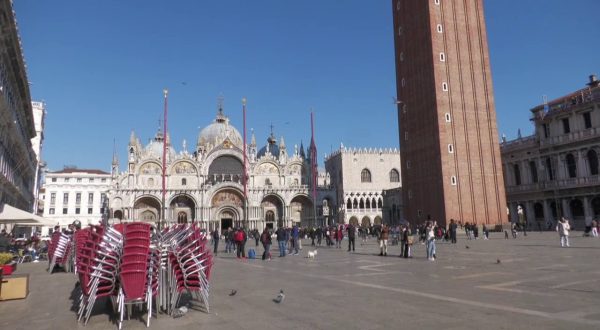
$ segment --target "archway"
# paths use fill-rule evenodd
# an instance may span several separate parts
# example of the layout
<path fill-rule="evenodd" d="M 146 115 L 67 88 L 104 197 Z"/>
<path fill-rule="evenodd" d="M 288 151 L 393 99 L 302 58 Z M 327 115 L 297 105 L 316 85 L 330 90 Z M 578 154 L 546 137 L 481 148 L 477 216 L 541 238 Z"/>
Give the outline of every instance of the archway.
<path fill-rule="evenodd" d="M 161 203 L 154 197 L 149 196 L 145 196 L 138 199 L 134 204 L 134 220 L 146 222 L 157 222 L 160 216 Z"/>
<path fill-rule="evenodd" d="M 364 216 L 361 221 L 361 225 L 365 227 L 369 227 L 371 224 L 371 220 L 368 216 Z"/>
<path fill-rule="evenodd" d="M 591 208 L 593 213 L 593 217 L 596 218 L 600 217 L 600 197 L 594 197 L 591 202 Z"/>
<path fill-rule="evenodd" d="M 543 221 L 544 219 L 544 212 L 543 205 L 540 203 L 535 203 L 534 206 L 534 213 L 536 221 Z"/>
<path fill-rule="evenodd" d="M 261 202 L 261 206 L 265 215 L 265 226 L 273 230 L 275 227 L 283 217 L 283 203 L 279 196 L 273 195 L 266 195 Z"/>
<path fill-rule="evenodd" d="M 569 204 L 571 212 L 571 216 L 572 215 L 574 219 L 583 219 L 584 217 L 584 209 L 582 201 L 578 199 L 572 199 Z"/>
<path fill-rule="evenodd" d="M 186 223 L 191 220 L 192 222 L 196 220 L 195 211 L 196 205 L 194 201 L 190 196 L 186 195 L 178 195 L 171 200 L 170 207 L 171 219 L 175 220 L 180 224 Z"/>
<path fill-rule="evenodd" d="M 244 202 L 243 204 L 243 195 L 238 191 L 234 189 L 223 189 L 214 194 L 211 200 L 211 206 L 214 211 L 215 209 L 215 221 L 220 223 L 219 227 L 222 228 L 226 224 L 230 224 L 229 228 L 234 226 L 241 227 L 245 225 L 242 218 Z"/>
<path fill-rule="evenodd" d="M 376 225 L 380 225 L 382 224 L 382 220 L 380 216 L 376 216 L 374 219 L 374 224 Z"/>
<path fill-rule="evenodd" d="M 113 217 L 119 219 L 119 220 L 123 220 L 123 211 L 121 210 L 118 210 L 114 211 Z"/>
<path fill-rule="evenodd" d="M 299 222 L 301 226 L 305 227 L 315 225 L 315 221 L 312 201 L 306 196 L 302 195 L 298 195 L 291 199 L 290 206 L 290 218 L 292 222 L 297 223 Z"/>
<path fill-rule="evenodd" d="M 358 222 L 359 223 L 357 218 L 354 216 L 353 216 L 349 219 L 349 223 L 355 226 L 358 226 Z"/>

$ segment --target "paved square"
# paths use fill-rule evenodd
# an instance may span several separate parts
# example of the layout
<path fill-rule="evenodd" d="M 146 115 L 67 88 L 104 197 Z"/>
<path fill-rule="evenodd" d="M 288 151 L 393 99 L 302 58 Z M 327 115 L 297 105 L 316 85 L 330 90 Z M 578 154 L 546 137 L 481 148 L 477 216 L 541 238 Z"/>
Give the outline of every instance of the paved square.
<path fill-rule="evenodd" d="M 388 257 L 379 257 L 375 239 L 362 247 L 358 241 L 356 253 L 347 253 L 347 241 L 342 249 L 321 247 L 315 260 L 306 258 L 309 241 L 304 240 L 304 248 L 300 256 L 274 257 L 272 261 L 250 260 L 240 261 L 224 253 L 215 258 L 211 284 L 211 314 L 193 310 L 181 318 L 175 319 L 162 315 L 152 321 L 151 328 L 159 329 L 195 327 L 218 329 L 429 329 L 583 329 L 600 328 L 600 239 L 580 237 L 581 232 L 574 232 L 571 238 L 571 248 L 560 248 L 557 234 L 553 232 L 538 233 L 534 232 L 523 238 L 505 240 L 501 233 L 493 233 L 490 240 L 467 241 L 463 236 L 456 245 L 437 243 L 438 261 L 426 261 L 424 245 L 416 245 L 414 259 L 397 258 L 399 247 L 390 247 Z M 19 273 L 30 273 L 30 296 L 25 300 L 0 302 L 0 329 L 70 329 L 83 326 L 77 325 L 73 299 L 75 275 L 61 273 L 50 275 L 44 272 L 44 264 L 20 264 Z M 86 329 L 104 329 L 113 327 L 110 314 L 99 303 Z M 124 329 L 144 329 L 144 324 L 139 318 L 124 322 Z M 272 302 L 281 288 L 287 296 L 282 304 Z M 235 296 L 228 296 L 232 289 L 238 290 Z"/>

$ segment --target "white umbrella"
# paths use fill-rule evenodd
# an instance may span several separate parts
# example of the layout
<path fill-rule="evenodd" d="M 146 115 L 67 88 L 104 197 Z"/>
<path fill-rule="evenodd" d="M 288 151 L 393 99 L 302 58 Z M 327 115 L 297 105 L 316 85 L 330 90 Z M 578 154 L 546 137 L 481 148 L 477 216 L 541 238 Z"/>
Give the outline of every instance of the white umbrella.
<path fill-rule="evenodd" d="M 0 210 L 0 223 L 9 224 L 7 223 L 14 224 L 36 226 L 54 226 L 55 222 L 37 215 L 31 213 L 11 206 L 6 203 Z"/>

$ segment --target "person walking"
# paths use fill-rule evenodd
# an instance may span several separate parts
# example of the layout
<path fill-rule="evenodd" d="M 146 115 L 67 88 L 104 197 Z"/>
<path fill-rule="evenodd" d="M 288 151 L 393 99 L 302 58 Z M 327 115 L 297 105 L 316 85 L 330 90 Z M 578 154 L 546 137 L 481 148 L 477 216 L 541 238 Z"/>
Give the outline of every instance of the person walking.
<path fill-rule="evenodd" d="M 355 227 L 351 224 L 347 227 L 348 237 L 348 251 L 349 253 L 352 249 L 353 253 L 355 250 L 355 231 L 356 231 Z"/>
<path fill-rule="evenodd" d="M 270 233 L 268 228 L 265 228 L 260 236 L 260 240 L 264 248 L 264 251 L 262 256 L 262 260 L 271 260 L 270 248 L 272 243 L 272 241 Z"/>
<path fill-rule="evenodd" d="M 454 219 L 451 219 L 450 228 L 449 227 L 450 231 L 451 242 L 452 244 L 456 244 L 457 242 L 457 227 L 458 227 Z"/>
<path fill-rule="evenodd" d="M 428 222 L 426 228 L 426 240 L 427 238 L 426 244 L 427 258 L 430 262 L 435 260 L 435 237 L 433 229 L 433 224 L 430 222 Z"/>
<path fill-rule="evenodd" d="M 238 259 L 242 258 L 246 259 L 245 252 L 245 244 L 247 239 L 247 235 L 245 231 L 241 228 L 238 228 L 234 235 L 234 240 L 236 244 L 237 253 L 237 257 Z"/>
<path fill-rule="evenodd" d="M 386 224 L 383 224 L 381 229 L 379 242 L 380 244 L 380 252 L 379 256 L 387 256 L 387 246 L 389 235 L 389 230 Z"/>
<path fill-rule="evenodd" d="M 343 226 L 341 225 L 337 228 L 336 237 L 337 248 L 342 248 L 342 243 L 344 235 L 343 232 Z"/>
<path fill-rule="evenodd" d="M 299 253 L 299 229 L 297 225 L 295 224 L 292 229 L 291 234 L 291 239 L 292 239 L 294 255 L 298 255 Z M 292 251 L 292 248 L 290 248 L 290 255 Z"/>
<path fill-rule="evenodd" d="M 591 233 L 592 237 L 598 237 L 598 222 L 595 220 L 593 220 L 591 224 Z"/>
<path fill-rule="evenodd" d="M 281 226 L 277 229 L 276 234 L 276 238 L 278 242 L 278 245 L 280 253 L 279 257 L 285 257 L 286 253 L 286 245 L 285 247 L 286 241 L 286 235 L 287 237 L 286 230 Z"/>
<path fill-rule="evenodd" d="M 569 247 L 569 241 L 568 237 L 569 237 L 570 226 L 568 221 L 563 217 L 562 217 L 558 224 L 556 228 L 556 230 L 559 234 L 560 239 L 561 247 Z"/>
<path fill-rule="evenodd" d="M 214 247 L 214 248 L 213 252 L 215 256 L 217 256 L 218 250 L 218 246 L 220 238 L 220 234 L 217 228 L 213 232 L 212 236 Z"/>
<path fill-rule="evenodd" d="M 320 246 L 322 245 L 322 241 L 323 231 L 321 227 L 317 227 L 316 231 L 315 231 L 317 238 L 317 245 Z"/>

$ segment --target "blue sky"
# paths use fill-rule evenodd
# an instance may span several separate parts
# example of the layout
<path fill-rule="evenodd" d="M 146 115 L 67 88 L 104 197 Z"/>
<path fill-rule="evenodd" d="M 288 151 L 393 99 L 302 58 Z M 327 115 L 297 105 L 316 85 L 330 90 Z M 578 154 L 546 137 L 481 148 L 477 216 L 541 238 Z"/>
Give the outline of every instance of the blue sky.
<path fill-rule="evenodd" d="M 395 83 L 391 0 L 305 0 L 141 1 L 55 1 L 15 0 L 14 4 L 28 69 L 32 99 L 46 101 L 47 113 L 43 156 L 51 170 L 59 170 L 65 164 L 109 170 L 115 139 L 122 170 L 129 136 L 132 129 L 146 142 L 155 134 L 162 111 L 162 89 L 169 88 L 169 128 L 175 149 L 180 150 L 184 138 L 189 148 L 194 146 L 199 130 L 214 120 L 218 95 L 224 95 L 226 113 L 238 129 L 242 130 L 241 97 L 248 98 L 248 128 L 254 128 L 258 143 L 264 145 L 272 122 L 276 136 L 284 136 L 289 152 L 302 140 L 307 147 L 310 137 L 310 109 L 314 108 L 316 125 L 315 133 L 321 165 L 323 155 L 344 145 L 359 147 L 398 147 L 398 128 L 394 103 Z M 600 0 L 486 0 L 485 5 L 499 132 L 515 138 L 519 127 L 525 135 L 532 132 L 529 109 L 540 103 L 543 95 L 554 98 L 584 86 L 590 73 L 600 73 L 600 29 L 597 18 Z"/>

